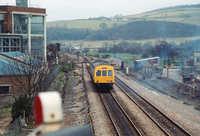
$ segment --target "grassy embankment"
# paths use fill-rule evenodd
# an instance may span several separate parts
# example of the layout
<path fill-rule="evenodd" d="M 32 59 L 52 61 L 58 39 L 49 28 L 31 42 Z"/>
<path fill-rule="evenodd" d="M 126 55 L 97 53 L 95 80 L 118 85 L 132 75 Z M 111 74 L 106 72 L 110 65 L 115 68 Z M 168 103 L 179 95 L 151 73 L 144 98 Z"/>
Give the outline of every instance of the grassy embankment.
<path fill-rule="evenodd" d="M 5 108 L 0 108 L 0 118 L 3 117 L 7 116 L 11 116 L 11 107 L 7 107 Z"/>

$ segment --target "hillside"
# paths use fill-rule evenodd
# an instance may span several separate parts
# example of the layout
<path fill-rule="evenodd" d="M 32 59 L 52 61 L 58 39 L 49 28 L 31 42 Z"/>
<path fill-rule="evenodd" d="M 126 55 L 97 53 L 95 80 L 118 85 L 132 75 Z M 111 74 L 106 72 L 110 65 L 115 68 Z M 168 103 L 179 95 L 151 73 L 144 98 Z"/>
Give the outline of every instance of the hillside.
<path fill-rule="evenodd" d="M 130 21 L 150 20 L 165 21 L 175 22 L 189 24 L 196 25 L 200 26 L 200 4 L 196 4 L 198 5 L 189 5 L 179 6 L 164 8 L 152 11 L 139 14 L 126 16 L 124 18 Z"/>
<path fill-rule="evenodd" d="M 71 29 L 74 28 L 83 29 L 81 28 L 87 29 L 98 30 L 101 28 L 99 27 L 101 23 L 106 23 L 108 28 L 111 28 L 114 24 L 116 25 L 125 24 L 125 22 L 108 21 L 106 21 L 108 20 L 61 20 L 63 21 L 59 21 L 47 22 L 47 27 L 66 27 Z"/>
<path fill-rule="evenodd" d="M 48 41 L 55 40 L 87 40 L 91 41 L 106 40 L 138 40 L 151 39 L 164 38 L 168 38 L 193 37 L 200 36 L 200 26 L 193 25 L 180 23 L 173 22 L 159 21 L 136 21 L 128 23 L 127 23 L 123 25 L 117 26 L 111 28 L 107 28 L 96 31 L 88 30 L 90 29 L 76 29 L 78 28 L 71 29 L 64 27 L 57 27 L 59 28 L 53 27 L 47 28 L 47 39 Z"/>
<path fill-rule="evenodd" d="M 95 19 L 91 19 L 69 20 L 63 20 L 57 21 L 47 22 L 47 27 L 58 27 L 77 28 L 82 28 L 87 29 L 98 30 L 100 29 L 99 26 L 101 23 L 106 23 L 108 28 L 110 28 L 117 23 L 119 27 L 120 24 L 125 24 L 124 20 L 126 20 L 128 22 L 132 21 L 151 20 L 175 22 L 189 24 L 200 26 L 200 4 L 196 4 L 198 5 L 187 5 L 171 7 L 163 8 L 152 11 L 147 12 L 139 14 L 125 16 L 122 18 L 123 22 L 121 21 L 114 21 L 114 19 L 112 18 L 100 17 Z"/>
<path fill-rule="evenodd" d="M 47 24 L 47 41 L 58 40 L 87 40 L 91 41 L 108 40 L 141 40 L 163 38 L 181 38 L 185 39 L 189 37 L 193 37 L 200 36 L 200 4 L 195 5 L 190 5 L 171 7 L 159 9 L 152 11 L 139 14 L 135 15 L 124 16 L 120 16 L 120 19 L 103 17 L 94 18 L 78 20 L 68 20 L 49 22 Z M 106 27 L 99 27 L 103 24 Z"/>
<path fill-rule="evenodd" d="M 173 22 L 159 21 L 133 21 L 135 22 L 126 23 L 126 24 L 111 28 L 112 29 L 101 30 L 92 33 L 85 38 L 88 40 L 135 40 L 153 39 L 160 38 L 166 38 L 191 37 L 195 37 L 200 35 L 200 27 L 198 26 L 187 24 Z"/>

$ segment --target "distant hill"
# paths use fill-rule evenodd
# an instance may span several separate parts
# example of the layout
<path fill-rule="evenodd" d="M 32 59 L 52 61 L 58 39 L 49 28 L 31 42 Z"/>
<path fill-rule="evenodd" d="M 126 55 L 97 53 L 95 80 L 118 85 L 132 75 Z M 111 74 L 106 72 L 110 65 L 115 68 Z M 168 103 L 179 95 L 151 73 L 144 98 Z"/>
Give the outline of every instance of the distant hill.
<path fill-rule="evenodd" d="M 160 9 L 135 15 L 123 16 L 117 16 L 121 18 L 111 18 L 103 17 L 93 18 L 81 20 L 67 20 L 59 21 L 47 22 L 47 41 L 56 40 L 138 40 L 162 38 L 172 38 L 200 36 L 200 4 L 196 5 L 189 5 L 170 7 Z"/>
<path fill-rule="evenodd" d="M 195 4 L 197 5 L 188 5 L 178 6 L 163 8 L 155 10 L 152 11 L 139 14 L 126 16 L 124 18 L 130 21 L 134 21 L 149 20 L 166 21 L 182 23 L 196 25 L 200 26 L 200 4 Z"/>
<path fill-rule="evenodd" d="M 101 23 L 106 23 L 108 27 L 109 28 L 110 28 L 117 23 L 119 25 L 124 24 L 127 22 L 133 21 L 150 20 L 165 21 L 176 22 L 180 23 L 191 24 L 195 25 L 200 26 L 200 4 L 195 4 L 197 5 L 186 5 L 178 6 L 163 8 L 147 12 L 139 14 L 124 16 L 122 19 L 123 21 L 114 21 L 114 19 L 112 18 L 100 17 L 95 19 L 95 18 L 86 19 L 74 20 L 61 20 L 57 21 L 47 22 L 47 27 L 58 27 L 77 28 L 83 28 L 95 30 L 99 30 L 100 29 L 99 26 Z M 126 19 L 126 22 L 123 22 L 125 21 Z"/>
<path fill-rule="evenodd" d="M 187 37 L 191 37 L 200 36 L 200 26 L 193 25 L 174 22 L 158 21 L 149 21 L 143 20 L 145 21 L 136 21 L 127 23 L 123 25 L 117 26 L 111 28 L 107 28 L 95 31 L 94 31 L 87 29 L 76 29 L 78 28 L 71 29 L 63 27 L 59 27 L 57 28 L 55 27 L 47 28 L 47 39 L 48 41 L 53 40 L 88 40 L 92 41 L 105 40 L 142 40 L 146 39 L 167 38 L 172 38 Z"/>
<path fill-rule="evenodd" d="M 81 29 L 82 28 L 87 29 L 98 30 L 101 28 L 99 27 L 101 23 L 106 23 L 108 28 L 111 28 L 112 26 L 117 24 L 118 25 L 125 24 L 125 22 L 107 21 L 109 20 L 61 20 L 63 21 L 59 21 L 47 22 L 47 27 L 60 27 L 75 28 Z"/>
<path fill-rule="evenodd" d="M 135 21 L 133 22 L 127 23 L 123 25 L 109 29 L 104 30 L 100 30 L 92 33 L 85 38 L 88 40 L 138 40 L 162 38 L 166 38 L 191 37 L 199 36 L 200 34 L 200 26 L 198 26 L 187 24 L 179 23 L 175 22 L 157 21 Z"/>

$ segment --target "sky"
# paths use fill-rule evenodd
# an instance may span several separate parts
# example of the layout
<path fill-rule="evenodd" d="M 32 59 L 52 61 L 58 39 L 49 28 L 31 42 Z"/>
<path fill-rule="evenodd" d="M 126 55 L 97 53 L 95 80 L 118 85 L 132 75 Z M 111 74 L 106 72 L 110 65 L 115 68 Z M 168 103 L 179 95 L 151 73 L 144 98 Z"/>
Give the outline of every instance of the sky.
<path fill-rule="evenodd" d="M 161 8 L 173 6 L 182 5 L 200 4 L 200 0 L 28 0 L 29 2 L 29 6 L 32 7 L 42 8 L 46 8 L 47 16 L 47 22 L 59 20 L 69 20 L 82 19 L 86 19 L 94 17 L 98 17 L 102 16 L 109 17 L 113 17 L 118 14 L 120 14 L 124 16 L 127 15 L 131 15 L 145 12 Z M 17 0 L 0 0 L 0 5 L 15 5 L 15 1 Z"/>

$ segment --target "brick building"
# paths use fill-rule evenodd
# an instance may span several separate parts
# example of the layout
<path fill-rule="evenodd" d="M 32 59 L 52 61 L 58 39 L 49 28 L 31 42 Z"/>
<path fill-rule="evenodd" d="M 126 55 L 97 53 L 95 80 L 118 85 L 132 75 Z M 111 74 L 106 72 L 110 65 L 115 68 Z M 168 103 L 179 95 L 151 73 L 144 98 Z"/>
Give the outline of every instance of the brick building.
<path fill-rule="evenodd" d="M 12 68 L 12 67 L 16 67 L 17 65 L 13 64 L 17 62 L 23 65 L 27 68 L 31 66 L 29 64 L 24 62 L 25 57 L 22 57 L 26 55 L 25 54 L 18 52 L 10 52 L 6 53 L 0 53 L 0 94 L 12 94 L 16 91 L 14 90 L 18 90 L 18 88 L 16 88 L 16 81 L 14 84 L 12 81 L 15 80 L 15 76 L 17 76 L 21 78 L 22 80 L 26 78 L 24 74 L 23 73 L 23 69 L 20 73 L 19 69 L 16 69 L 16 70 L 18 71 L 14 72 L 15 73 L 17 74 L 13 75 L 13 71 L 16 68 Z M 7 68 L 11 70 L 11 74 L 10 74 L 6 72 L 8 71 L 3 69 Z M 11 79 L 12 77 L 12 80 Z"/>
<path fill-rule="evenodd" d="M 35 52 L 40 54 L 45 60 L 46 58 L 46 9 L 36 8 L 32 8 L 28 7 L 27 0 L 16 0 L 16 6 L 0 6 L 0 52 L 12 52 L 19 51 L 26 54 L 30 55 Z"/>

